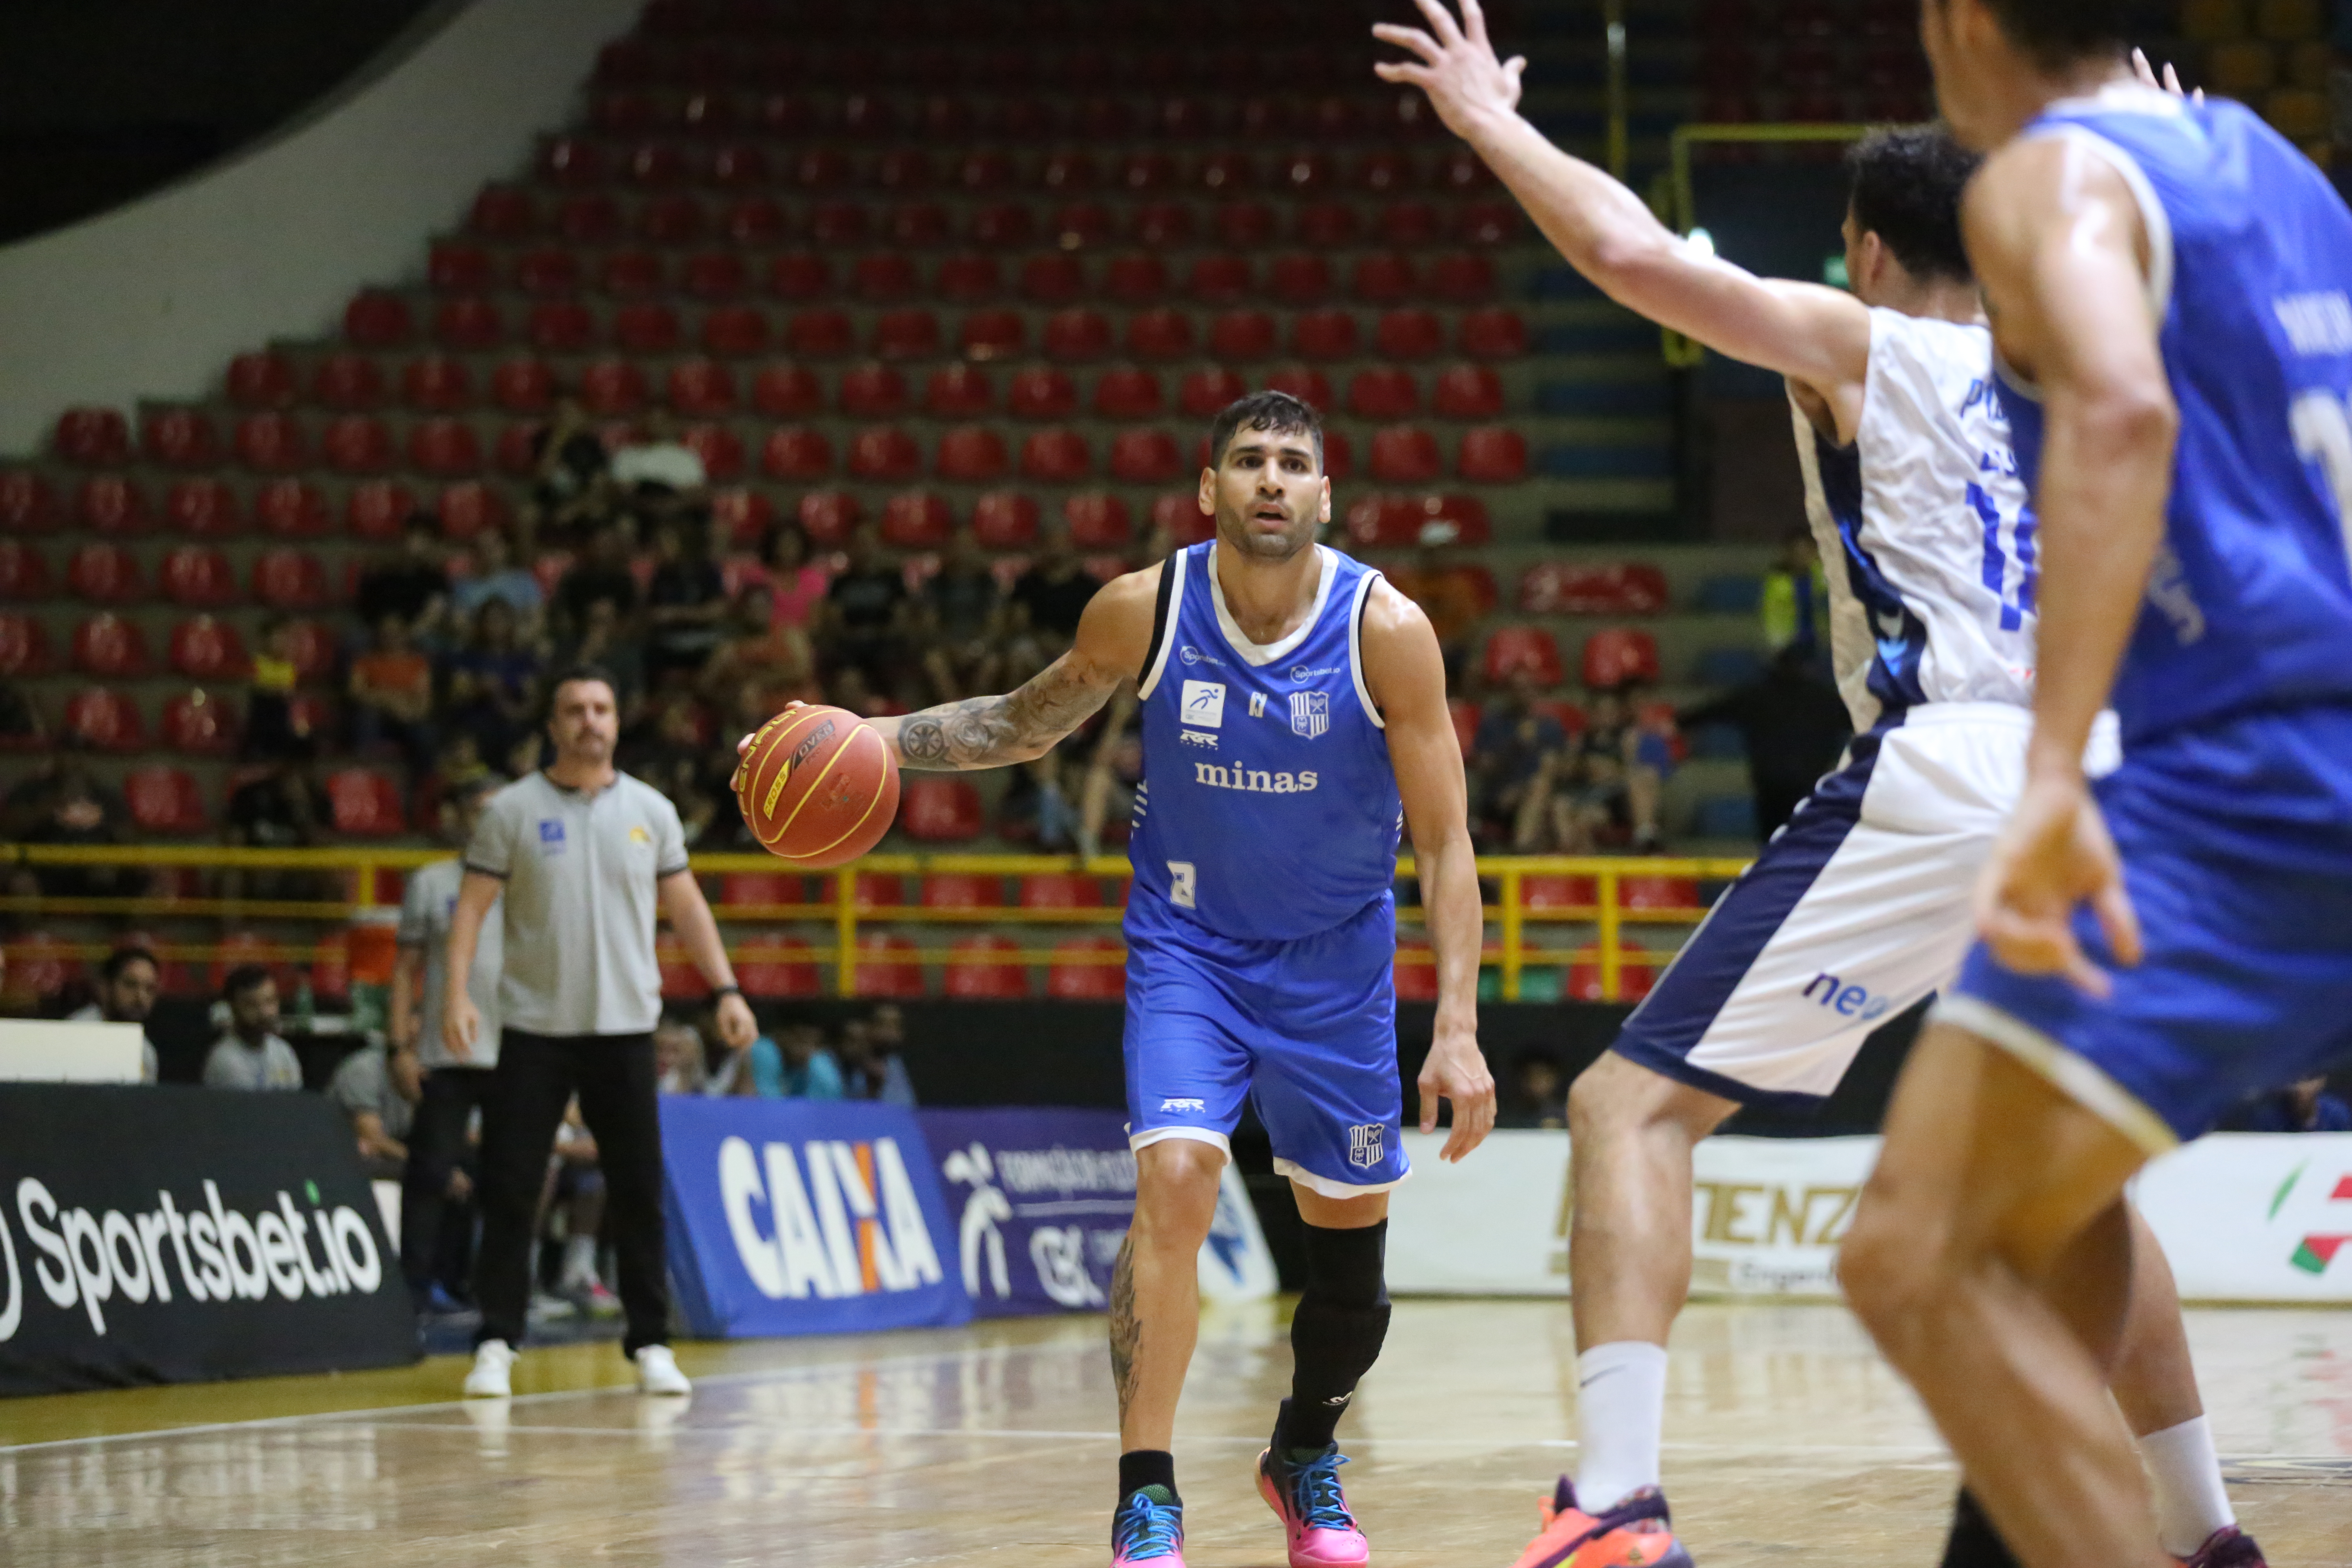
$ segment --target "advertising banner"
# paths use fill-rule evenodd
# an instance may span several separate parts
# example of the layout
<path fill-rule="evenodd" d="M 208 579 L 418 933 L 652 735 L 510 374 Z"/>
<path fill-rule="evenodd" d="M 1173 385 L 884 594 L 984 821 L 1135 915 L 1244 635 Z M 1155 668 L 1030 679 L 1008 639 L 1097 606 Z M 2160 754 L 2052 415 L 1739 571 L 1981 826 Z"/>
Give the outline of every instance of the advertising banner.
<path fill-rule="evenodd" d="M 2220 1134 L 2210 1135 L 2152 1163 L 2136 1184 L 2135 1196 L 2163 1246 L 2184 1300 L 2218 1301 L 2352 1303 L 2352 1134 Z"/>
<path fill-rule="evenodd" d="M 783 1335 L 962 1323 L 972 1316 L 958 1269 L 957 1234 L 914 1111 L 879 1103 L 667 1096 L 661 1101 L 670 1261 L 682 1310 L 694 1335 L 709 1338 Z"/>
<path fill-rule="evenodd" d="M 1133 1215 L 1138 1173 L 1120 1111 L 1055 1109 L 929 1110 L 918 1113 L 951 1210 L 961 1207 L 956 1250 L 962 1284 L 981 1317 L 1103 1310 L 1108 1303 L 1112 1270 Z"/>
<path fill-rule="evenodd" d="M 401 1365 L 417 1359 L 415 1317 L 342 1114 L 319 1095 L 284 1093 L 236 1094 L 184 1088 L 0 1084 L 0 1394 Z"/>

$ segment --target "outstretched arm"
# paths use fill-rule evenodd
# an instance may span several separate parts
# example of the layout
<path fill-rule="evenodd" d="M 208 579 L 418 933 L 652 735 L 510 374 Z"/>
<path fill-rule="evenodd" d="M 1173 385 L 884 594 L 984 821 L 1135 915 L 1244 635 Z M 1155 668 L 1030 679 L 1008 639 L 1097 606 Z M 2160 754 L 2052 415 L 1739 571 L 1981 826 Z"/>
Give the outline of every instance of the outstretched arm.
<path fill-rule="evenodd" d="M 1476 990 L 1484 938 L 1484 911 L 1467 822 L 1466 790 L 1459 742 L 1447 710 L 1442 654 L 1425 612 L 1383 582 L 1375 587 L 1366 611 L 1362 639 L 1365 681 L 1382 715 L 1438 966 L 1439 995 L 1433 1040 L 1418 1083 L 1422 1131 L 1434 1131 L 1440 1098 L 1454 1101 L 1453 1131 L 1441 1157 L 1457 1161 L 1475 1149 L 1495 1124 L 1496 1090 L 1476 1040 Z"/>
<path fill-rule="evenodd" d="M 1866 374 L 1870 337 L 1868 310 L 1850 294 L 1821 285 L 1759 278 L 1727 261 L 1698 251 L 1662 225 L 1638 195 L 1604 172 L 1557 148 L 1517 111 L 1524 58 L 1498 62 L 1477 0 L 1462 0 L 1459 24 L 1442 0 L 1416 0 L 1431 30 L 1381 23 L 1372 29 L 1377 38 L 1409 51 L 1416 58 L 1375 66 L 1382 79 L 1422 86 L 1444 123 L 1471 144 L 1570 264 L 1616 301 L 1719 353 L 1790 377 L 1828 395 L 1861 383 Z"/>

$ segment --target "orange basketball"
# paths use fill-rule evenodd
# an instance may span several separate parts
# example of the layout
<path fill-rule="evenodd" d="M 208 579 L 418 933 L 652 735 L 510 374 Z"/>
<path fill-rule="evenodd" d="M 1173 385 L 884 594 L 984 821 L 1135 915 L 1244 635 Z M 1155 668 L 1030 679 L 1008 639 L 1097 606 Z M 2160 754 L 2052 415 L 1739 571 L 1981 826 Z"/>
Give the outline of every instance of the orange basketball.
<path fill-rule="evenodd" d="M 872 725 L 856 714 L 829 705 L 787 710 L 761 726 L 746 750 L 734 778 L 740 806 L 755 838 L 769 851 L 800 868 L 815 871 L 842 866 L 869 851 L 894 822 L 900 792 L 898 769 L 887 744 Z"/>

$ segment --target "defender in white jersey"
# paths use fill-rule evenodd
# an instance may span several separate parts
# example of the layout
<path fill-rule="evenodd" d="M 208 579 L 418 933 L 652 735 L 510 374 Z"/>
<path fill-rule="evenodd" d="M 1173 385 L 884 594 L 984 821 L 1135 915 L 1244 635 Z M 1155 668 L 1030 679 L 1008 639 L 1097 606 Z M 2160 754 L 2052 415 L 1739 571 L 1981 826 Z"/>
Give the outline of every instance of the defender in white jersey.
<path fill-rule="evenodd" d="M 1553 147 L 1515 110 L 1524 61 L 1497 62 L 1474 0 L 1457 24 L 1440 0 L 1417 0 L 1432 30 L 1384 26 L 1374 33 L 1416 58 L 1379 68 L 1384 79 L 1423 86 L 1444 121 L 1479 152 L 1570 262 L 1618 301 L 1717 351 L 1786 375 L 1813 526 L 1830 578 L 1832 658 L 1857 731 L 1845 757 L 1725 897 L 1570 1100 L 1575 1203 L 1570 1261 L 1580 1353 L 1579 1477 L 1561 1482 L 1520 1568 L 1688 1564 L 1669 1524 L 1659 1476 L 1667 1332 L 1690 1285 L 1691 1149 L 1744 1104 L 1815 1106 L 1833 1089 L 1872 1029 L 1948 983 L 1972 941 L 1971 891 L 2021 787 L 2034 671 L 2034 526 L 1990 382 L 1990 340 L 1958 231 L 1959 198 L 1974 160 L 1933 129 L 1879 132 L 1855 149 L 1843 237 L 1853 292 L 1758 277 L 1676 238 L 1625 186 Z M 2234 1533 L 2196 1393 L 2168 1274 L 2151 1243 L 2135 1294 L 2136 1333 L 2116 1392 L 2147 1445 L 2168 1538 L 2187 1555 Z M 1966 1509 L 1950 1562 L 1999 1560 L 2000 1544 Z"/>

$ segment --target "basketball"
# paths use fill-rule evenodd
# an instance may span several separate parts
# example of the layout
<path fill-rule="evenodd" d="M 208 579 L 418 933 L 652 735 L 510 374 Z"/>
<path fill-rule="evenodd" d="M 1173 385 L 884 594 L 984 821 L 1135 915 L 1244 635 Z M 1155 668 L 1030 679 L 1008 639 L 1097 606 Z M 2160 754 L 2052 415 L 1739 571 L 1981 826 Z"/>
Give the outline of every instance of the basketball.
<path fill-rule="evenodd" d="M 755 838 L 769 851 L 803 869 L 818 870 L 840 867 L 868 852 L 894 822 L 900 791 L 898 768 L 883 736 L 857 714 L 828 705 L 791 709 L 772 718 L 756 732 L 733 778 L 740 805 Z"/>

